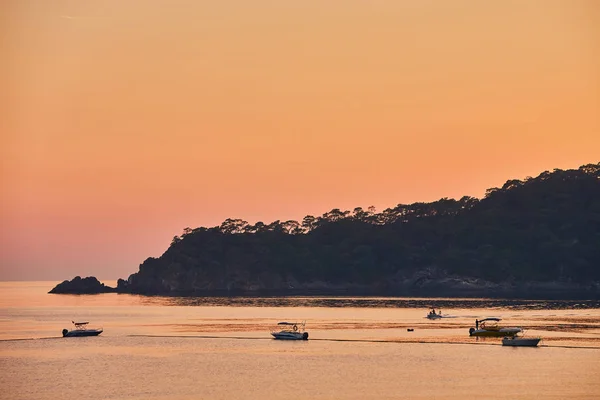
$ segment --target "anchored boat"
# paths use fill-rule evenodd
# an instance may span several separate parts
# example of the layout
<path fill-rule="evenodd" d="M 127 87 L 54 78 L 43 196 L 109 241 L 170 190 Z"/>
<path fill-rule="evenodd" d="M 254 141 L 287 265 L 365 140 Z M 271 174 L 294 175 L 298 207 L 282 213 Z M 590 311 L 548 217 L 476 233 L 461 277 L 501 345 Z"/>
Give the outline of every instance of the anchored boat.
<path fill-rule="evenodd" d="M 523 331 L 521 328 L 515 327 L 508 327 L 502 328 L 499 326 L 500 318 L 486 318 L 478 321 L 476 318 L 476 326 L 469 329 L 470 336 L 487 337 L 495 337 L 514 336 L 519 333 Z"/>
<path fill-rule="evenodd" d="M 305 331 L 305 320 L 301 323 L 291 322 L 280 322 L 276 325 L 282 329 L 279 331 L 272 331 L 271 334 L 275 339 L 286 340 L 308 340 L 308 332 Z"/>
<path fill-rule="evenodd" d="M 93 336 L 97 336 L 103 332 L 103 328 L 95 329 L 87 329 L 88 322 L 78 322 L 72 321 L 74 328 L 71 330 L 63 329 L 62 332 L 63 337 L 72 337 Z"/>

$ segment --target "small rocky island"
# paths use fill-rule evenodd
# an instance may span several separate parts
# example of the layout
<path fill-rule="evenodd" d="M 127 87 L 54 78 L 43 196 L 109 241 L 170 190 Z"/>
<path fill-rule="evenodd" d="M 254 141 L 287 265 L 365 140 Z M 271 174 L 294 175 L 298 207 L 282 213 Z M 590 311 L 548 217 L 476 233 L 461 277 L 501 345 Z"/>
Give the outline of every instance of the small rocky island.
<path fill-rule="evenodd" d="M 60 294 L 95 294 L 116 292 L 116 289 L 105 285 L 96 279 L 98 278 L 92 277 L 80 278 L 82 277 L 77 276 L 70 281 L 66 280 L 54 287 L 49 293 Z"/>
<path fill-rule="evenodd" d="M 600 163 L 586 165 L 574 170 L 556 170 L 521 180 L 509 180 L 500 188 L 489 189 L 483 199 L 465 196 L 458 200 L 445 198 L 429 203 L 401 204 L 377 213 L 373 207 L 348 211 L 335 209 L 320 216 L 307 216 L 300 222 L 292 220 L 250 224 L 240 219 L 228 219 L 216 227 L 185 228 L 182 235 L 175 236 L 163 256 L 146 259 L 127 280 L 119 279 L 116 289 L 102 285 L 94 278 L 76 279 L 59 284 L 51 293 L 104 293 L 109 292 L 175 296 L 296 295 L 352 295 L 534 298 L 557 299 L 600 299 Z"/>

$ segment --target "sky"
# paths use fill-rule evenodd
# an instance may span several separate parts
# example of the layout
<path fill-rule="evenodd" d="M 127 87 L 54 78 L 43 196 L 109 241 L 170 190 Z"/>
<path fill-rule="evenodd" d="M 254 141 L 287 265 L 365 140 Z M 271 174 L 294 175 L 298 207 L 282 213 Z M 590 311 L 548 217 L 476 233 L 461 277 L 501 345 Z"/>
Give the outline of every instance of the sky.
<path fill-rule="evenodd" d="M 3 0 L 0 7 L 0 280 L 61 280 L 90 275 L 103 279 L 127 278 L 148 257 L 159 257 L 184 227 L 215 226 L 227 218 L 241 218 L 253 223 L 320 215 L 332 209 L 375 206 L 379 210 L 402 203 L 484 195 L 486 189 L 556 168 L 573 168 L 600 161 L 600 2 L 577 0 L 346 0 L 342 1 L 238 0 Z"/>

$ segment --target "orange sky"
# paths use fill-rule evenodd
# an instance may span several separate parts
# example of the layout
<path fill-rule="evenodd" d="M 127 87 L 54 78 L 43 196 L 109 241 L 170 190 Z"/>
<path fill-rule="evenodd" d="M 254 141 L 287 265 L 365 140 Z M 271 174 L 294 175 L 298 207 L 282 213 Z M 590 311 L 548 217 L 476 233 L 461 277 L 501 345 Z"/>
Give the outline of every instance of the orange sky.
<path fill-rule="evenodd" d="M 127 277 L 148 256 L 159 256 L 183 227 L 212 226 L 231 216 L 251 222 L 296 219 L 338 208 L 375 205 L 379 209 L 402 203 L 468 195 L 481 197 L 487 188 L 555 168 L 574 168 L 600 159 L 600 3 L 593 0 L 404 1 L 400 0 L 291 1 L 103 0 L 4 0 L 0 5 L 0 124 L 1 142 L 0 279 L 64 279 L 79 275 L 106 278 Z"/>

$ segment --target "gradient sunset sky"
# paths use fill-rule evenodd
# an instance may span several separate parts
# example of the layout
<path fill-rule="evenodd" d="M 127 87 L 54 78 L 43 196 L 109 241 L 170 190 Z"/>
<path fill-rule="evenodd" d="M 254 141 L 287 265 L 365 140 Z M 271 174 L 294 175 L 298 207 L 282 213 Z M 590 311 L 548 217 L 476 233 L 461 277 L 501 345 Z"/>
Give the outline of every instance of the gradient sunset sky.
<path fill-rule="evenodd" d="M 0 189 L 0 280 L 57 280 L 92 275 L 102 279 L 126 278 L 148 256 L 160 256 L 184 227 L 213 226 L 231 216 L 251 222 L 296 219 L 308 214 L 319 215 L 332 209 L 376 206 L 378 210 L 399 204 L 467 195 L 482 197 L 486 189 L 555 168 L 573 168 L 600 160 L 600 2 L 592 0 L 407 1 L 173 0 L 5 0 L 0 3 Z"/>

